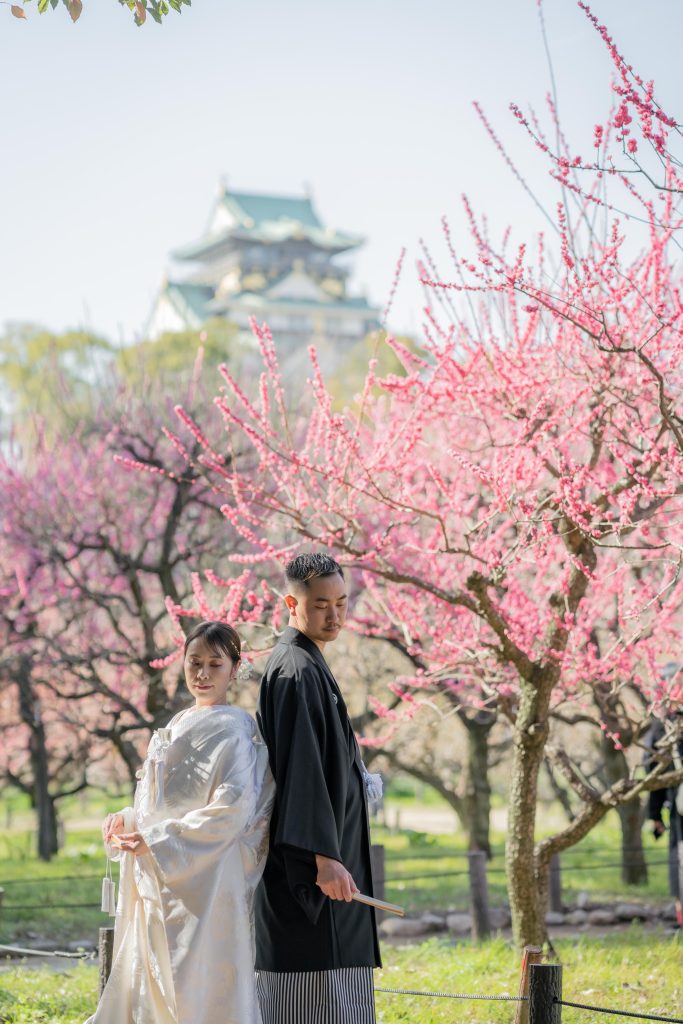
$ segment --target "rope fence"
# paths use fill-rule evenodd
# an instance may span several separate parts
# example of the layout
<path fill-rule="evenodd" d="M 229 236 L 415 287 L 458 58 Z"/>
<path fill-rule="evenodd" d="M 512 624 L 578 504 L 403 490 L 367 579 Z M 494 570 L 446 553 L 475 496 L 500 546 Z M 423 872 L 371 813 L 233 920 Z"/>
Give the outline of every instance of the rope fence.
<path fill-rule="evenodd" d="M 462 993 L 454 993 L 438 991 L 404 989 L 400 988 L 392 988 L 374 987 L 375 993 L 390 994 L 434 998 L 439 998 L 459 1000 L 517 1002 L 527 1002 L 529 997 L 523 996 L 497 995 Z"/>
<path fill-rule="evenodd" d="M 372 874 L 376 894 L 383 900 L 386 887 L 401 886 L 415 882 L 435 882 L 450 879 L 468 879 L 469 901 L 473 915 L 472 936 L 481 940 L 491 934 L 488 889 L 489 879 L 505 879 L 505 867 L 489 865 L 487 855 L 481 850 L 440 858 L 441 860 L 464 861 L 466 866 L 446 870 L 409 872 L 404 874 L 387 873 L 387 867 L 405 858 L 392 857 L 387 864 L 385 849 L 380 843 L 372 846 Z M 33 902 L 29 900 L 17 902 L 6 901 L 13 887 L 51 885 L 75 882 L 99 884 L 102 876 L 93 874 L 81 875 L 5 879 L 0 884 L 0 919 L 7 914 L 53 909 L 60 910 L 98 910 L 100 901 L 69 901 L 64 899 L 54 902 L 50 899 Z M 560 863 L 559 855 L 555 855 L 550 861 L 549 882 L 549 910 L 562 914 L 564 907 L 561 877 L 579 872 L 592 873 L 617 870 L 624 867 L 624 861 L 606 861 L 597 859 L 582 865 Z M 671 886 L 672 866 L 669 859 L 658 858 L 645 861 L 647 868 L 669 866 L 669 882 Z M 683 843 L 678 852 L 678 870 L 683 880 Z M 601 853 L 614 855 L 614 851 L 604 847 Z"/>
<path fill-rule="evenodd" d="M 562 998 L 562 965 L 553 963 L 537 963 L 541 950 L 527 946 L 523 953 L 520 983 L 520 993 L 516 996 L 505 994 L 468 993 L 376 986 L 375 994 L 416 998 L 528 1004 L 528 1016 L 526 1010 L 523 1018 L 537 1024 L 561 1024 L 562 1007 L 588 1011 L 593 1013 L 659 1022 L 663 1024 L 683 1024 L 683 1017 L 623 1010 L 582 1003 Z M 100 995 L 112 969 L 114 928 L 106 927 L 99 930 L 98 950 L 71 952 L 56 950 L 38 950 L 0 944 L 0 953 L 24 957 L 32 956 L 43 958 L 53 957 L 80 960 L 93 960 L 98 954 L 100 970 Z"/>
<path fill-rule="evenodd" d="M 683 1018 L 672 1017 L 640 1013 L 633 1011 L 623 1011 L 611 1008 L 599 1007 L 591 1005 L 562 1000 L 555 1000 L 556 1005 L 586 1010 L 609 1015 L 617 1015 L 626 1017 L 664 1022 L 668 1024 L 683 1024 Z"/>

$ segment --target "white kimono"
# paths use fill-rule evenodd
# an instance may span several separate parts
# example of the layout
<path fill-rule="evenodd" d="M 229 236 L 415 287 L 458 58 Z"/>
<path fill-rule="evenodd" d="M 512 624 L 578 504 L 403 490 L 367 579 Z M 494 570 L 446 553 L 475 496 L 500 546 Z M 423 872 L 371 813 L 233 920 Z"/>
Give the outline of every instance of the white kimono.
<path fill-rule="evenodd" d="M 139 856 L 110 849 L 110 855 L 121 859 L 120 887 L 115 926 L 113 968 L 96 1013 L 85 1024 L 260 1024 L 254 974 L 254 892 L 263 871 L 267 851 L 269 819 L 274 792 L 267 751 L 251 715 L 240 709 L 221 705 L 183 713 L 153 735 L 135 794 L 134 808 L 124 809 L 125 831 L 140 831 L 152 853 Z"/>

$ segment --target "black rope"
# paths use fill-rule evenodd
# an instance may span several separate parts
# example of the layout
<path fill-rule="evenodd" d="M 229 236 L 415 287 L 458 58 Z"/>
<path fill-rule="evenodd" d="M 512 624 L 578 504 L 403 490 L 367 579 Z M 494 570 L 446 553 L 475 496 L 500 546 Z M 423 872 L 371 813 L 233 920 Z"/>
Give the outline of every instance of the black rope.
<path fill-rule="evenodd" d="M 445 872 L 433 872 L 429 874 L 415 875 L 389 876 L 383 878 L 375 879 L 376 882 L 384 882 L 387 884 L 392 884 L 407 881 L 427 880 L 433 878 L 460 877 L 468 877 L 469 871 L 447 871 Z"/>
<path fill-rule="evenodd" d="M 559 1005 L 582 1009 L 605 1014 L 616 1015 L 663 1022 L 668 1022 L 668 1024 L 683 1024 L 683 1018 L 678 1018 L 619 1010 L 601 1007 L 562 1000 L 558 1000 L 555 996 L 553 1002 Z"/>
<path fill-rule="evenodd" d="M 614 869 L 620 869 L 627 864 L 620 862 L 608 863 L 590 864 L 582 866 L 561 867 L 561 874 L 583 871 L 582 872 L 599 870 Z M 668 865 L 669 860 L 661 860 L 657 861 L 651 861 L 643 862 L 645 867 L 649 868 L 657 866 Z"/>
<path fill-rule="evenodd" d="M 379 993 L 417 996 L 433 998 L 446 998 L 460 1000 L 496 1001 L 515 1002 L 529 1001 L 527 996 L 491 995 L 441 992 L 437 991 L 412 990 L 397 988 L 379 988 L 375 987 L 374 991 Z"/>
<path fill-rule="evenodd" d="M 402 851 L 396 854 L 386 851 L 386 861 L 392 863 L 408 860 L 468 860 L 469 853 L 451 853 L 439 851 L 419 852 Z M 565 848 L 559 853 L 562 859 L 568 856 L 584 856 L 601 855 L 612 856 L 615 852 L 615 846 L 592 847 L 583 849 L 579 846 Z M 653 850 L 653 846 L 633 847 L 622 847 L 617 845 L 618 849 L 627 854 L 645 855 Z M 503 856 L 505 852 L 504 847 L 490 849 L 492 857 Z"/>

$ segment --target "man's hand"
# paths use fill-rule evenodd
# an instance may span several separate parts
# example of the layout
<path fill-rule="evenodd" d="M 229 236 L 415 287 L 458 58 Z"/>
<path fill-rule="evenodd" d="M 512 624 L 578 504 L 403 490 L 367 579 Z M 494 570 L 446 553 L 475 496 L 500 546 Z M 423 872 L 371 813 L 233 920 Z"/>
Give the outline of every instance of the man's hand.
<path fill-rule="evenodd" d="M 359 891 L 351 875 L 339 861 L 316 854 L 317 876 L 316 883 L 323 893 L 331 899 L 351 901 L 354 893 Z"/>

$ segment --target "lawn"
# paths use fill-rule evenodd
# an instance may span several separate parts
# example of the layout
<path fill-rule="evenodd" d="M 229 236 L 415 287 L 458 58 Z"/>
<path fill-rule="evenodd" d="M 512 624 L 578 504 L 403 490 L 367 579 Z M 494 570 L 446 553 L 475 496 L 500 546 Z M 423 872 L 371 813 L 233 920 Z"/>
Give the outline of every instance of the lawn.
<path fill-rule="evenodd" d="M 569 1000 L 618 1009 L 683 1017 L 683 952 L 675 937 L 644 932 L 636 926 L 607 940 L 584 939 L 579 942 L 560 942 L 558 951 L 564 966 L 563 996 Z M 467 993 L 517 995 L 520 956 L 501 939 L 479 944 L 465 943 L 455 946 L 446 940 L 434 940 L 401 948 L 385 947 L 383 951 L 385 967 L 376 974 L 376 988 L 400 988 Z M 78 964 L 63 974 L 20 968 L 0 975 L 0 1024 L 80 1024 L 93 1011 L 96 999 L 97 967 Z M 473 1002 L 387 994 L 377 991 L 378 1024 L 470 1024 L 511 1024 L 514 1018 L 514 1004 L 502 1002 Z M 568 1024 L 596 1024 L 606 1019 L 589 1012 L 563 1008 L 563 1020 Z"/>

